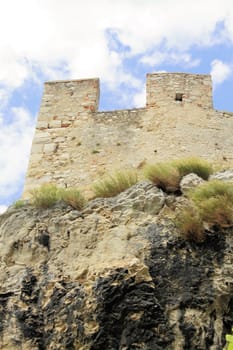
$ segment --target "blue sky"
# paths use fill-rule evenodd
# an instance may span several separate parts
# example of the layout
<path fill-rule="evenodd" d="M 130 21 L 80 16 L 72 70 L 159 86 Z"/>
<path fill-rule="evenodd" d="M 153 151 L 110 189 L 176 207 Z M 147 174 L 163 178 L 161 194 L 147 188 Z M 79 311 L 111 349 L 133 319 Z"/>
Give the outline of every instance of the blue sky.
<path fill-rule="evenodd" d="M 232 0 L 148 0 L 19 0 L 0 0 L 0 150 L 0 212 L 21 196 L 33 134 L 43 88 L 44 81 L 49 80 L 101 77 L 101 87 L 100 110 L 109 110 L 144 106 L 145 101 L 145 79 L 146 73 L 159 71 L 201 73 L 211 74 L 214 88 L 214 108 L 221 110 L 233 111 L 233 4 Z"/>

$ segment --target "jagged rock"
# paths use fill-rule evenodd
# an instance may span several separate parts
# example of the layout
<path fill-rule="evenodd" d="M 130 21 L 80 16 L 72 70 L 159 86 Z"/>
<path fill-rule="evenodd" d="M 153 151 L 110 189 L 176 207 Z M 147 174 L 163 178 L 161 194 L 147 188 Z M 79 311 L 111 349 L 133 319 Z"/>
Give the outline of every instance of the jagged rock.
<path fill-rule="evenodd" d="M 158 214 L 162 208 L 165 202 L 165 196 L 162 190 L 158 189 L 154 184 L 149 181 L 142 181 L 116 196 L 114 200 L 115 204 L 113 204 L 114 209 L 123 209 L 130 208 L 148 213 L 154 215 Z"/>
<path fill-rule="evenodd" d="M 0 217 L 0 348 L 6 350 L 52 350 L 56 349 L 91 350 L 168 350 L 223 349 L 225 334 L 230 332 L 233 321 L 233 269 L 232 252 L 233 248 L 232 229 L 212 232 L 202 244 L 184 240 L 176 231 L 173 222 L 166 218 L 153 214 L 153 196 L 160 199 L 161 207 L 164 200 L 163 194 L 150 183 L 142 183 L 113 198 L 107 199 L 97 199 L 89 203 L 81 213 L 62 203 L 46 210 L 35 209 L 29 205 L 16 210 L 12 208 Z M 135 210 L 130 207 L 135 203 L 142 203 Z M 127 215 L 132 210 L 136 212 L 134 216 Z"/>
<path fill-rule="evenodd" d="M 180 184 L 180 188 L 182 193 L 186 195 L 188 192 L 196 187 L 201 184 L 204 183 L 204 180 L 194 173 L 190 173 L 182 178 Z"/>
<path fill-rule="evenodd" d="M 220 180 L 224 181 L 231 182 L 233 181 L 233 169 L 228 169 L 226 170 L 220 171 L 210 176 L 210 180 Z"/>

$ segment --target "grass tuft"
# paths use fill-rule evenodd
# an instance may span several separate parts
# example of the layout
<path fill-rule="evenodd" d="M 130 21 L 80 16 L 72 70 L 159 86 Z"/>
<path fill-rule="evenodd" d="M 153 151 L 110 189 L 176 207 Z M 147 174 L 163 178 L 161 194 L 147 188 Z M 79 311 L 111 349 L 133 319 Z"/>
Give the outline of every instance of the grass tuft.
<path fill-rule="evenodd" d="M 16 201 L 15 202 L 13 205 L 15 209 L 18 209 L 23 207 L 24 205 L 25 207 L 25 201 L 21 199 L 20 199 Z"/>
<path fill-rule="evenodd" d="M 74 208 L 78 210 L 81 210 L 84 206 L 86 202 L 85 198 L 84 197 L 77 188 L 68 188 L 66 189 L 60 189 L 60 198 L 66 203 L 70 205 Z"/>
<path fill-rule="evenodd" d="M 219 229 L 233 226 L 233 184 L 228 182 L 224 182 L 217 180 L 212 180 L 201 185 L 189 192 L 188 196 L 191 201 L 192 206 L 181 209 L 175 220 L 176 225 L 184 237 L 188 239 L 193 239 L 197 241 L 202 241 L 205 237 L 204 227 L 208 227 L 208 229 L 218 228 Z"/>
<path fill-rule="evenodd" d="M 129 170 L 125 170 L 123 171 L 119 171 L 112 175 L 110 175 L 96 183 L 93 186 L 95 197 L 101 197 L 106 198 L 115 196 L 120 193 L 132 186 L 138 182 L 138 176 L 136 172 L 137 171 Z"/>
<path fill-rule="evenodd" d="M 205 200 L 206 200 L 213 197 L 225 196 L 229 201 L 233 203 L 233 184 L 229 182 L 225 182 L 218 180 L 212 180 L 202 184 L 189 193 L 189 198 L 191 199 L 198 205 Z"/>
<path fill-rule="evenodd" d="M 194 202 L 198 209 L 203 221 L 207 222 L 211 226 L 228 227 L 233 225 L 233 184 L 228 182 L 224 182 L 217 180 L 213 180 L 199 186 L 195 190 L 190 192 L 189 195 L 190 199 Z"/>
<path fill-rule="evenodd" d="M 60 195 L 59 190 L 55 184 L 44 184 L 40 186 L 41 187 L 35 189 L 30 192 L 32 196 L 32 204 L 37 208 L 43 208 L 43 209 L 51 207 L 60 199 Z"/>
<path fill-rule="evenodd" d="M 172 164 L 167 162 L 165 163 L 161 162 L 154 165 L 148 165 L 146 166 L 144 171 L 145 177 L 151 181 L 159 188 L 168 193 L 175 192 L 179 190 L 180 176 L 179 171 Z"/>
<path fill-rule="evenodd" d="M 176 160 L 172 163 L 179 172 L 181 177 L 191 173 L 194 173 L 200 177 L 205 180 L 208 180 L 209 176 L 213 173 L 213 166 L 207 161 L 203 159 L 195 157 L 190 157 L 188 158 L 187 158 Z"/>
<path fill-rule="evenodd" d="M 189 207 L 182 208 L 179 212 L 175 220 L 175 223 L 180 232 L 183 236 L 184 238 L 189 240 L 193 240 L 197 242 L 201 242 L 205 240 L 205 233 L 203 223 L 198 211 L 197 209 L 191 206 L 187 206 Z"/>

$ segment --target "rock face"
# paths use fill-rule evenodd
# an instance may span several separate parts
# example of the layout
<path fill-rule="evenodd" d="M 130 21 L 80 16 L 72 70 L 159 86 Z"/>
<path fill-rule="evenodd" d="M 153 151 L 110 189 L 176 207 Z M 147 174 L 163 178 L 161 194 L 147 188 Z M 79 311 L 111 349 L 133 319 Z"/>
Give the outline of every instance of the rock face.
<path fill-rule="evenodd" d="M 184 240 L 176 230 L 168 214 L 173 212 L 166 205 L 166 195 L 148 182 L 142 182 L 114 198 L 92 200 L 81 213 L 62 203 L 48 210 L 35 209 L 28 205 L 16 210 L 12 208 L 0 217 L 0 348 L 22 350 L 30 349 L 77 350 L 154 350 L 205 349 L 218 350 L 223 348 L 225 334 L 230 332 L 233 321 L 233 283 L 232 230 L 211 233 L 203 244 Z"/>
<path fill-rule="evenodd" d="M 190 173 L 182 178 L 180 184 L 181 192 L 186 195 L 190 190 L 192 190 L 199 185 L 205 182 L 204 181 L 204 180 L 197 175 L 193 173 Z"/>
<path fill-rule="evenodd" d="M 220 171 L 210 176 L 210 179 L 219 180 L 223 181 L 232 182 L 233 180 L 233 171 L 232 169 L 228 169 L 226 170 Z"/>

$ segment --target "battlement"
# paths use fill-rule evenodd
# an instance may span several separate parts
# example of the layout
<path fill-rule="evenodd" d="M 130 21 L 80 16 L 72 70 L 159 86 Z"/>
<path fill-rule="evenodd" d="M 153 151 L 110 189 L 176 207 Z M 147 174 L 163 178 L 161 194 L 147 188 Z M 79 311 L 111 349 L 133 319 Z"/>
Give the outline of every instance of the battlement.
<path fill-rule="evenodd" d="M 150 108 L 171 106 L 175 104 L 183 105 L 189 103 L 195 104 L 200 107 L 205 108 L 212 108 L 212 85 L 210 75 L 191 74 L 181 73 L 154 73 L 147 74 L 146 85 L 146 109 Z M 99 105 L 100 88 L 98 77 L 93 79 L 67 80 L 46 82 L 44 86 L 44 94 L 42 98 L 39 121 L 50 120 L 58 115 L 62 115 L 64 120 L 68 120 L 72 117 L 83 115 L 88 111 L 93 112 L 98 111 Z M 51 124 L 57 124 L 52 122 Z"/>
<path fill-rule="evenodd" d="M 145 163 L 191 155 L 201 156 L 211 160 L 219 161 L 223 159 L 233 163 L 232 149 L 233 145 L 233 138 L 232 134 L 233 124 L 232 114 L 214 111 L 212 107 L 212 87 L 210 75 L 178 73 L 157 73 L 147 74 L 146 89 L 146 106 L 139 109 L 124 110 L 105 112 L 98 112 L 99 96 L 99 78 L 78 80 L 46 82 L 32 147 L 31 154 L 24 191 L 25 198 L 31 189 L 45 182 L 52 182 L 62 186 L 84 186 L 89 185 L 101 175 L 123 167 L 139 167 Z"/>

